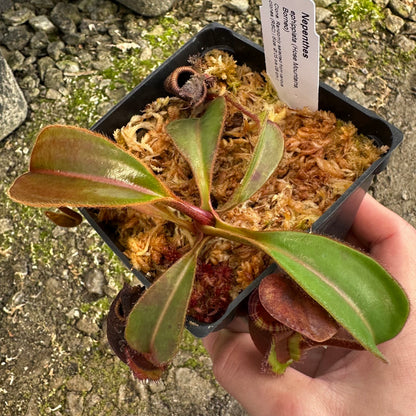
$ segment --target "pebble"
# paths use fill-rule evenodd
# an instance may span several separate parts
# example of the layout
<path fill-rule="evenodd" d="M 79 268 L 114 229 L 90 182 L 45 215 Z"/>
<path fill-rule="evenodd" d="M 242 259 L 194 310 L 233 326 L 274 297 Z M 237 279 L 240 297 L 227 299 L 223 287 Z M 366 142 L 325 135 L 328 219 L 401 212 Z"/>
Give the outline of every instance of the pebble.
<path fill-rule="evenodd" d="M 76 32 L 76 25 L 81 19 L 77 8 L 74 4 L 64 3 L 60 2 L 53 9 L 50 16 L 53 23 L 65 34 L 70 34 Z"/>
<path fill-rule="evenodd" d="M 315 3 L 316 7 L 326 8 L 332 4 L 336 2 L 336 0 L 315 0 Z"/>
<path fill-rule="evenodd" d="M 44 32 L 37 32 L 31 37 L 30 41 L 30 45 L 31 49 L 33 49 L 36 55 L 38 55 L 42 54 L 47 47 L 49 42 L 48 39 L 47 34 Z"/>
<path fill-rule="evenodd" d="M 70 416 L 82 416 L 82 415 L 84 408 L 84 399 L 82 395 L 77 394 L 73 392 L 68 392 L 67 396 L 66 397 L 66 401 Z"/>
<path fill-rule="evenodd" d="M 413 40 L 403 35 L 397 35 L 394 40 L 394 44 L 403 52 L 405 53 L 409 53 L 415 50 L 416 46 L 416 41 Z"/>
<path fill-rule="evenodd" d="M 58 91 L 54 90 L 56 89 L 49 88 L 46 93 L 45 96 L 46 99 L 53 100 L 58 100 L 63 97 L 62 96 Z"/>
<path fill-rule="evenodd" d="M 37 62 L 37 63 L 40 79 L 43 81 L 45 78 L 45 74 L 48 68 L 51 68 L 55 66 L 55 62 L 51 57 L 45 56 L 47 57 L 40 58 Z"/>
<path fill-rule="evenodd" d="M 42 31 L 48 34 L 56 32 L 57 29 L 53 23 L 49 20 L 47 16 L 43 15 L 38 15 L 40 16 L 35 16 L 29 20 L 29 23 L 33 29 L 38 31 Z"/>
<path fill-rule="evenodd" d="M 29 42 L 32 36 L 28 29 L 24 26 L 19 26 L 15 27 L 11 26 L 13 27 L 9 27 L 8 32 L 4 35 L 3 39 L 3 43 L 8 49 L 12 51 L 17 50 L 22 50 Z"/>
<path fill-rule="evenodd" d="M 51 88 L 56 90 L 60 90 L 59 89 L 63 82 L 63 73 L 58 68 L 52 67 L 50 67 L 46 69 L 44 77 L 44 83 L 47 88 Z"/>
<path fill-rule="evenodd" d="M 79 72 L 80 68 L 78 63 L 71 60 L 61 60 L 56 63 L 56 66 L 62 71 L 68 73 L 75 73 Z"/>
<path fill-rule="evenodd" d="M 1 236 L 2 234 L 7 232 L 13 230 L 13 224 L 11 220 L 7 218 L 4 218 L 0 219 L 0 232 Z"/>
<path fill-rule="evenodd" d="M 331 11 L 325 8 L 321 7 L 316 7 L 316 21 L 317 23 L 326 22 L 330 20 L 332 18 L 333 14 Z"/>
<path fill-rule="evenodd" d="M 92 385 L 90 382 L 80 375 L 75 375 L 67 381 L 66 386 L 66 387 L 69 391 L 78 392 L 88 392 L 92 389 Z"/>
<path fill-rule="evenodd" d="M 386 17 L 384 22 L 386 27 L 391 33 L 395 34 L 399 33 L 402 27 L 404 26 L 405 22 L 402 18 L 393 14 L 387 9 Z"/>
<path fill-rule="evenodd" d="M 93 295 L 104 296 L 104 291 L 105 279 L 104 275 L 100 270 L 96 269 L 91 269 L 84 274 L 83 280 L 86 288 L 89 293 Z"/>
<path fill-rule="evenodd" d="M 416 38 L 416 22 L 406 22 L 406 23 L 403 29 L 403 34 L 405 34 L 409 36 L 411 38 Z"/>
<path fill-rule="evenodd" d="M 410 3 L 399 0 L 390 0 L 389 5 L 389 6 L 393 11 L 396 14 L 401 17 L 406 19 L 410 17 L 412 11 L 415 6 L 410 4 Z"/>
<path fill-rule="evenodd" d="M 34 12 L 29 9 L 25 8 L 22 8 L 15 11 L 14 10 L 10 10 L 4 13 L 3 14 L 2 16 L 6 24 L 14 26 L 18 26 L 23 24 L 25 23 L 34 16 Z"/>
<path fill-rule="evenodd" d="M 50 57 L 55 61 L 57 61 L 64 53 L 63 51 L 65 47 L 64 41 L 58 40 L 52 42 L 48 44 L 47 48 L 47 52 Z"/>
<path fill-rule="evenodd" d="M 225 6 L 230 9 L 237 12 L 238 13 L 242 13 L 240 14 L 247 12 L 248 8 L 249 8 L 249 4 L 248 0 L 232 0 L 225 3 Z"/>
<path fill-rule="evenodd" d="M 158 0 L 116 0 L 120 3 L 126 7 L 144 16 L 150 17 L 154 17 L 159 16 L 169 11 L 175 2 L 177 0 L 166 0 L 162 1 Z"/>
<path fill-rule="evenodd" d="M 11 70 L 17 70 L 21 68 L 25 60 L 25 56 L 19 51 L 13 51 L 7 58 L 7 62 Z"/>
<path fill-rule="evenodd" d="M 85 317 L 84 317 L 79 320 L 78 320 L 76 324 L 76 328 L 81 332 L 87 335 L 91 336 L 95 335 L 99 333 L 100 329 L 97 324 L 90 319 Z"/>
<path fill-rule="evenodd" d="M 369 96 L 363 93 L 360 89 L 353 85 L 350 85 L 345 89 L 344 94 L 351 99 L 366 107 L 370 107 L 373 102 L 375 101 L 375 97 L 373 96 Z"/>
<path fill-rule="evenodd" d="M 46 281 L 46 285 L 45 285 L 47 293 L 52 296 L 55 297 L 59 295 L 62 289 L 62 285 L 60 283 L 57 279 L 51 277 Z"/>

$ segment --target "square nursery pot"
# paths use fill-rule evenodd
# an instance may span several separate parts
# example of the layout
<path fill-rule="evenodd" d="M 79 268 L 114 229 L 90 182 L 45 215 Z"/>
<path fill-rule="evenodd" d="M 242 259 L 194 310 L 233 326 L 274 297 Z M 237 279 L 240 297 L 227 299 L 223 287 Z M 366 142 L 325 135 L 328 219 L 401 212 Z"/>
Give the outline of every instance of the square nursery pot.
<path fill-rule="evenodd" d="M 254 70 L 261 71 L 265 69 L 265 62 L 263 48 L 240 35 L 221 25 L 213 23 L 203 29 L 143 81 L 91 128 L 111 138 L 114 131 L 128 123 L 131 117 L 141 111 L 147 103 L 167 94 L 163 87 L 164 80 L 175 68 L 186 65 L 190 56 L 204 53 L 213 49 L 220 49 L 232 54 L 239 64 L 245 63 Z M 351 226 L 362 199 L 372 182 L 373 178 L 385 168 L 392 152 L 402 142 L 403 136 L 398 129 L 370 111 L 323 83 L 320 83 L 319 94 L 319 109 L 332 111 L 340 119 L 353 122 L 359 132 L 373 139 L 378 146 L 387 145 L 390 149 L 368 168 L 348 189 L 312 226 L 313 232 L 343 239 Z M 204 337 L 209 333 L 222 327 L 231 320 L 237 308 L 248 296 L 264 276 L 272 272 L 275 266 L 270 266 L 232 301 L 224 315 L 215 322 L 207 324 L 198 322 L 191 318 L 187 319 L 187 329 L 197 337 Z M 133 268 L 129 260 L 122 252 L 113 238 L 111 229 L 96 222 L 93 211 L 86 209 L 81 210 L 88 221 L 129 270 L 148 288 L 151 283 L 144 274 Z"/>

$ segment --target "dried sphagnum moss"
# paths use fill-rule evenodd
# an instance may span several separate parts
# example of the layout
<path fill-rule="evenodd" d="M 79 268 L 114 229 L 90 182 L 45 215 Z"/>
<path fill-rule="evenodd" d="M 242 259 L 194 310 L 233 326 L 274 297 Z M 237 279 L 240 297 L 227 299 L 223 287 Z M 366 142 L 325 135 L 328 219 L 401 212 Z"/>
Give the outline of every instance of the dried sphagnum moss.
<path fill-rule="evenodd" d="M 215 81 L 210 89 L 211 93 L 219 95 L 228 94 L 227 117 L 215 164 L 212 191 L 213 202 L 219 209 L 226 202 L 242 178 L 250 160 L 259 132 L 258 124 L 239 110 L 238 104 L 259 117 L 266 117 L 278 124 L 284 133 L 285 141 L 284 155 L 275 173 L 262 188 L 251 199 L 229 211 L 221 213 L 222 219 L 231 224 L 256 230 L 297 229 L 308 229 L 386 149 L 377 147 L 367 138 L 359 135 L 352 124 L 337 120 L 333 114 L 325 111 L 293 110 L 288 108 L 279 100 L 266 75 L 255 72 L 245 65 L 239 66 L 230 55 L 219 51 L 211 51 L 202 58 L 192 58 L 191 63 L 197 71 L 212 76 Z M 167 185 L 177 195 L 195 205 L 199 205 L 199 195 L 189 165 L 178 151 L 165 131 L 166 124 L 174 119 L 199 115 L 182 100 L 170 97 L 158 99 L 147 106 L 141 115 L 134 116 L 126 126 L 115 132 L 115 140 L 149 166 Z M 126 207 L 121 210 L 100 210 L 100 221 L 110 221 L 117 231 L 118 239 L 134 266 L 154 278 L 168 268 L 177 258 L 188 250 L 193 241 L 193 236 L 186 230 L 157 218 L 150 218 Z M 215 238 L 205 248 L 201 257 L 203 263 L 209 263 L 215 266 L 227 264 L 233 271 L 234 284 L 230 294 L 230 299 L 250 283 L 269 263 L 269 258 L 255 248 Z M 223 311 L 214 311 L 212 315 L 215 320 Z M 195 313 L 198 320 L 203 318 Z"/>

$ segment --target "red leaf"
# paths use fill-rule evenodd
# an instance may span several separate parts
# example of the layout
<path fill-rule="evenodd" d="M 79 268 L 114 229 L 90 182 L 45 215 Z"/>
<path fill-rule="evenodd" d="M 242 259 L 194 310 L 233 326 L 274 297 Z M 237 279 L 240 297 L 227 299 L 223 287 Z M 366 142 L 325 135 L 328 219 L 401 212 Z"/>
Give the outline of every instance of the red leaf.
<path fill-rule="evenodd" d="M 316 302 L 305 293 L 293 280 L 289 278 L 283 273 L 273 273 L 262 280 L 259 287 L 259 297 L 261 303 L 268 313 L 278 321 L 297 332 L 315 341 L 320 342 L 326 341 L 334 335 L 338 329 L 338 325 L 328 313 Z"/>

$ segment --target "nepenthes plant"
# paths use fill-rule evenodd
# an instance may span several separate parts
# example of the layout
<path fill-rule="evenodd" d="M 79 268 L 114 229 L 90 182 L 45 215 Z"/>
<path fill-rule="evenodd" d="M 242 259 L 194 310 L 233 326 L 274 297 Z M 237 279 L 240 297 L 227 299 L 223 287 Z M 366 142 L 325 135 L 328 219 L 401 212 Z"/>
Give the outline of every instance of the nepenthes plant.
<path fill-rule="evenodd" d="M 281 129 L 265 116 L 257 117 L 258 139 L 243 178 L 226 203 L 215 207 L 211 199 L 213 168 L 227 112 L 227 102 L 236 105 L 224 96 L 211 97 L 198 100 L 199 117 L 176 119 L 167 125 L 166 130 L 178 150 L 188 162 L 199 191 L 200 205 L 196 206 L 178 197 L 141 161 L 104 136 L 85 129 L 60 125 L 48 126 L 40 132 L 31 155 L 29 171 L 18 178 L 9 190 L 9 195 L 13 200 L 30 206 L 63 208 L 63 214 L 49 214 L 57 223 L 76 225 L 78 218 L 64 207 L 128 207 L 148 215 L 162 218 L 184 228 L 194 236 L 192 247 L 146 289 L 125 285 L 112 304 L 108 319 L 108 340 L 114 351 L 132 370 L 139 379 L 159 379 L 177 352 L 184 326 L 200 252 L 214 236 L 253 246 L 266 253 L 279 267 L 278 272 L 267 276 L 252 294 L 248 304 L 248 312 L 253 340 L 264 356 L 264 368 L 280 374 L 305 351 L 316 346 L 332 345 L 355 349 L 364 349 L 386 361 L 376 345 L 397 336 L 405 323 L 409 312 L 409 302 L 402 289 L 383 267 L 366 254 L 332 238 L 301 231 L 257 231 L 232 225 L 221 219 L 220 214 L 244 203 L 265 184 L 277 167 L 283 152 L 284 144 Z"/>

